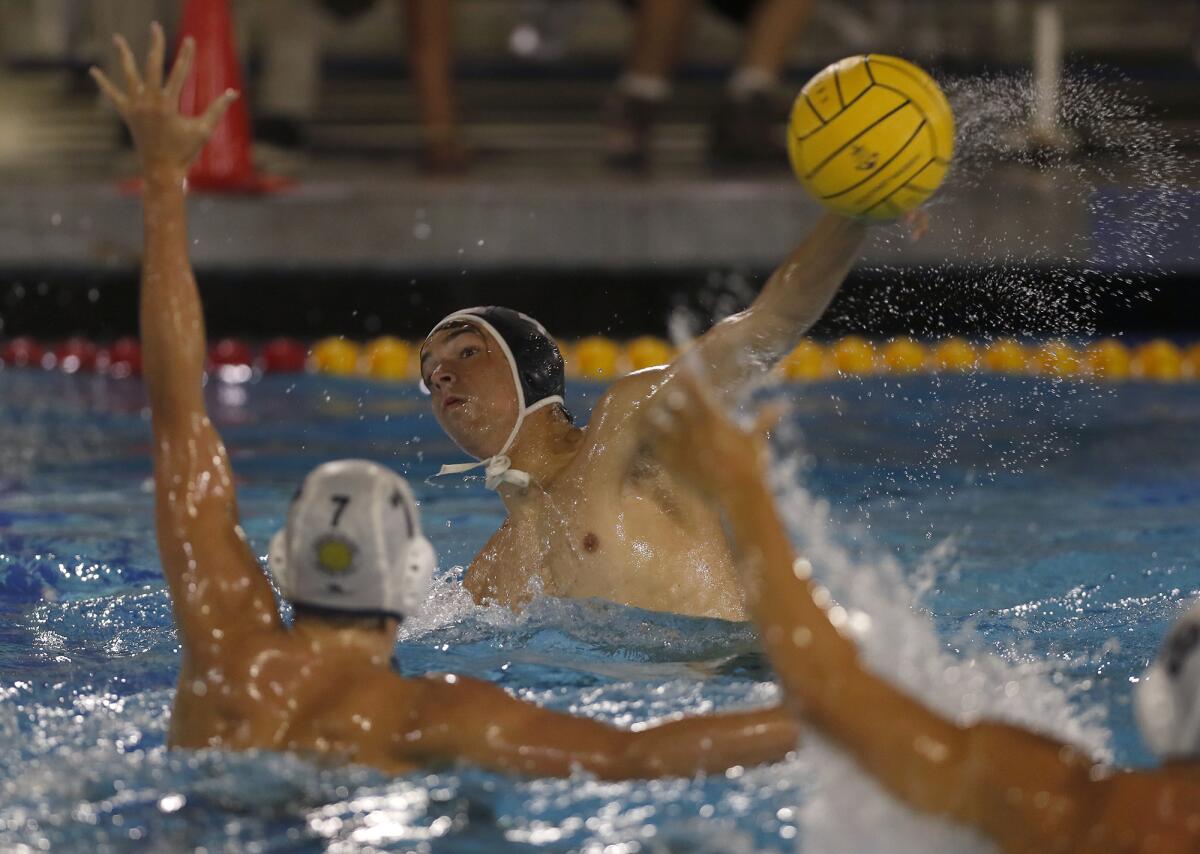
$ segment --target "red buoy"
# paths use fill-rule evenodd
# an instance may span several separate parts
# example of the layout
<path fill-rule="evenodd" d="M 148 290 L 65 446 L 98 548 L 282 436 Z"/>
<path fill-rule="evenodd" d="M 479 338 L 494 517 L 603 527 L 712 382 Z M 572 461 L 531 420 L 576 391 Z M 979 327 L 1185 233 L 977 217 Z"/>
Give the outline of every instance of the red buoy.
<path fill-rule="evenodd" d="M 22 336 L 9 340 L 0 351 L 0 362 L 7 366 L 18 367 L 44 367 L 45 349 L 33 339 L 26 336 Z"/>
<path fill-rule="evenodd" d="M 96 345 L 86 338 L 76 336 L 67 339 L 59 344 L 54 350 L 55 361 L 58 368 L 67 373 L 90 373 L 96 369 L 97 351 Z"/>
<path fill-rule="evenodd" d="M 267 373 L 297 373 L 302 372 L 306 369 L 307 348 L 297 340 L 283 337 L 270 340 L 263 348 L 260 358 L 263 371 Z"/>
<path fill-rule="evenodd" d="M 251 365 L 253 361 L 253 353 L 247 344 L 237 339 L 227 338 L 218 341 L 210 350 L 209 357 L 210 364 L 215 367 L 220 367 L 232 365 Z"/>
<path fill-rule="evenodd" d="M 96 370 L 116 378 L 123 378 L 141 375 L 142 363 L 140 345 L 137 339 L 130 337 L 126 337 L 117 340 L 107 347 L 102 349 L 97 353 L 96 362 Z"/>

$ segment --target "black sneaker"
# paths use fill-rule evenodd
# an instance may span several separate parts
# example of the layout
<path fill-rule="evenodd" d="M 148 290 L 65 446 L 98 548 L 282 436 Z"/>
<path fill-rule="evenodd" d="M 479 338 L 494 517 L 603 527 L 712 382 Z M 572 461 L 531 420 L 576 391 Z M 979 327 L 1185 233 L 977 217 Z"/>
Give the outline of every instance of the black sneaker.
<path fill-rule="evenodd" d="M 618 91 L 610 97 L 606 110 L 606 123 L 607 129 L 605 142 L 607 163 L 614 168 L 636 171 L 644 170 L 649 164 L 651 132 L 658 115 L 661 104 L 658 100 L 641 97 Z"/>
<path fill-rule="evenodd" d="M 711 128 L 709 151 L 713 166 L 724 168 L 787 168 L 786 129 L 787 107 L 771 92 L 757 92 L 741 98 L 726 97 L 716 112 Z"/>
<path fill-rule="evenodd" d="M 255 140 L 289 150 L 303 149 L 307 144 L 307 135 L 305 125 L 302 121 L 288 117 L 265 115 L 254 118 L 254 132 Z"/>

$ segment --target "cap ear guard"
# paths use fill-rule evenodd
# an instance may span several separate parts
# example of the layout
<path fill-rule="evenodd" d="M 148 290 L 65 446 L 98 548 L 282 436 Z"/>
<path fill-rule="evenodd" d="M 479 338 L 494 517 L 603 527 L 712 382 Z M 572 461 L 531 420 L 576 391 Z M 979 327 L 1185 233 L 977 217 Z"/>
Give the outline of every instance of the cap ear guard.
<path fill-rule="evenodd" d="M 294 590 L 287 560 L 287 532 L 285 527 L 276 532 L 271 539 L 268 552 L 268 568 L 283 597 L 290 600 L 294 597 Z"/>
<path fill-rule="evenodd" d="M 1194 609 L 1186 614 L 1169 631 L 1156 658 L 1140 680 L 1134 696 L 1135 714 L 1143 739 L 1156 755 L 1163 759 L 1193 757 L 1200 755 L 1200 654 L 1200 612 Z"/>
<path fill-rule="evenodd" d="M 428 595 L 428 590 L 437 565 L 436 553 L 429 541 L 418 533 L 409 544 L 404 564 L 399 571 L 405 575 L 400 585 L 394 609 L 406 617 L 419 613 Z"/>

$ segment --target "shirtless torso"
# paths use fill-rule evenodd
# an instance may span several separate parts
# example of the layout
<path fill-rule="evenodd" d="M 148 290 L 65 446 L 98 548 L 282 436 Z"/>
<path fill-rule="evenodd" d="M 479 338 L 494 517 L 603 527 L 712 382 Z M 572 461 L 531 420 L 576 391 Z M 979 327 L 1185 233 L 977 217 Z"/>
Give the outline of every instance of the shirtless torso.
<path fill-rule="evenodd" d="M 544 594 L 574 598 L 601 597 L 646 609 L 735 620 L 746 619 L 742 591 L 717 514 L 689 490 L 681 488 L 641 444 L 630 422 L 638 410 L 629 403 L 646 399 L 666 377 L 664 369 L 652 369 L 620 381 L 598 402 L 587 429 L 578 437 L 578 452 L 549 483 L 535 483 L 524 495 L 504 497 L 511 514 L 473 562 L 466 583 L 478 599 L 493 599 L 513 606 L 529 596 L 529 580 L 536 577 Z"/>

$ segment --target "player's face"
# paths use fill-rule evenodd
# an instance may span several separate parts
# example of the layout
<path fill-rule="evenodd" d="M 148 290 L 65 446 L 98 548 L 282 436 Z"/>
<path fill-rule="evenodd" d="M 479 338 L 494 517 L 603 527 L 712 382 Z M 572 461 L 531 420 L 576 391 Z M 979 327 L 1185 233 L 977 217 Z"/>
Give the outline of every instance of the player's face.
<path fill-rule="evenodd" d="M 517 396 L 511 368 L 498 344 L 484 331 L 465 322 L 437 330 L 422 347 L 421 375 L 431 395 L 431 403 L 435 417 L 445 432 L 467 453 L 479 459 L 485 459 L 499 452 L 517 419 Z"/>

